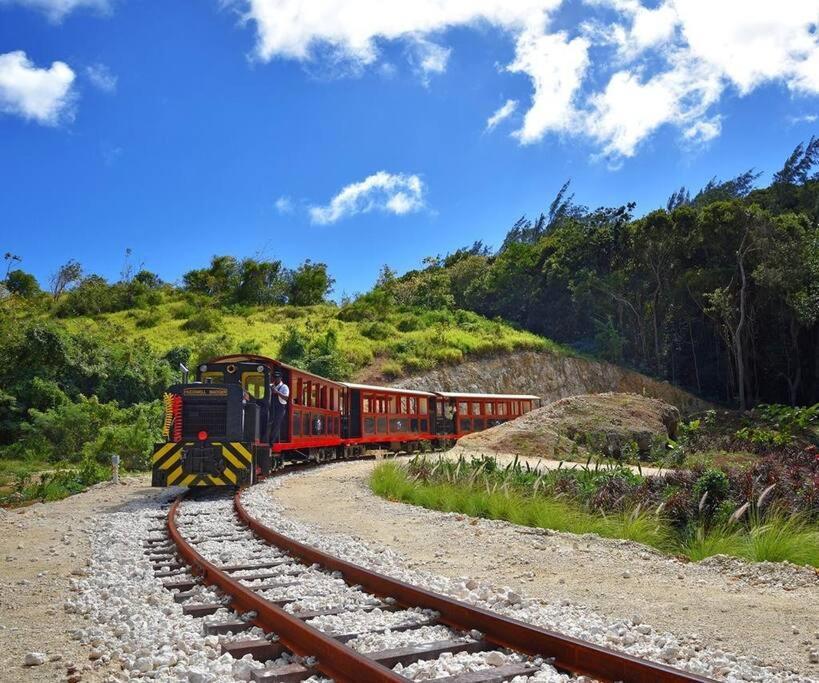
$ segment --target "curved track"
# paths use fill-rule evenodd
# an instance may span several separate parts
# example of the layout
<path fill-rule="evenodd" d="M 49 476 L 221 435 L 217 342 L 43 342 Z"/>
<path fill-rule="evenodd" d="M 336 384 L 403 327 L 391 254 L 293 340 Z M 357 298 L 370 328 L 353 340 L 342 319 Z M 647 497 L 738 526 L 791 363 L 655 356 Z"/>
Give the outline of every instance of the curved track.
<path fill-rule="evenodd" d="M 253 673 L 256 681 L 300 681 L 317 674 L 343 682 L 357 683 L 409 681 L 391 669 L 396 665 L 435 659 L 444 652 L 481 653 L 510 650 L 521 656 L 496 666 L 443 679 L 449 683 L 496 683 L 539 672 L 544 660 L 561 672 L 607 682 L 620 681 L 638 683 L 705 682 L 711 680 L 533 626 L 365 569 L 284 536 L 254 519 L 242 505 L 239 491 L 234 498 L 235 525 L 267 543 L 279 558 L 264 564 L 221 566 L 206 558 L 182 532 L 177 519 L 186 496 L 179 496 L 167 515 L 167 530 L 174 547 L 166 546 L 167 552 L 175 551 L 203 585 L 215 587 L 225 596 L 221 604 L 188 606 L 188 614 L 210 614 L 223 605 L 245 615 L 245 623 L 232 621 L 216 632 L 239 631 L 254 626 L 260 627 L 272 640 L 238 641 L 227 648 L 236 658 L 248 654 L 261 661 L 276 659 L 285 651 L 304 658 Z M 293 599 L 273 599 L 264 596 L 268 585 L 252 585 L 245 571 L 269 570 L 287 566 L 292 583 L 280 585 L 297 585 L 301 570 L 325 577 L 328 584 L 340 576 L 357 596 L 365 592 L 369 604 L 300 613 L 284 609 Z M 421 608 L 436 613 L 425 620 L 386 628 L 360 629 L 358 633 L 328 634 L 309 624 L 309 617 L 370 609 L 375 606 L 388 612 Z M 345 643 L 366 632 L 407 631 L 429 624 L 451 628 L 453 638 L 362 654 Z M 194 585 L 190 582 L 165 585 L 183 590 Z"/>

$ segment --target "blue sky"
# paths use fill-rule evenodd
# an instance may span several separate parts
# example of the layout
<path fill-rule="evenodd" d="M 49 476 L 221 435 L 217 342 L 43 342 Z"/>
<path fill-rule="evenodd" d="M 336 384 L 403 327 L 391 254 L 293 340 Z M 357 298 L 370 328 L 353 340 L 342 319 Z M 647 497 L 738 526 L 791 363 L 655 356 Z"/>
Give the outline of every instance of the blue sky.
<path fill-rule="evenodd" d="M 87 272 L 117 278 L 128 247 L 136 260 L 171 282 L 220 253 L 278 258 L 293 267 L 306 258 L 329 263 L 338 295 L 368 289 L 384 262 L 401 271 L 417 266 L 424 256 L 450 251 L 479 239 L 496 246 L 517 217 L 545 209 L 563 182 L 570 177 L 577 201 L 593 206 L 637 202 L 638 213 L 657 208 L 680 184 L 696 190 L 714 176 L 726 179 L 752 167 L 762 170 L 764 183 L 797 143 L 819 132 L 819 2 L 742 3 L 726 0 L 721 11 L 695 0 L 592 0 L 578 1 L 422 0 L 413 3 L 349 1 L 301 4 L 288 0 L 208 0 L 154 4 L 139 0 L 0 0 L 0 250 L 17 253 L 42 282 L 69 257 L 80 260 Z"/>

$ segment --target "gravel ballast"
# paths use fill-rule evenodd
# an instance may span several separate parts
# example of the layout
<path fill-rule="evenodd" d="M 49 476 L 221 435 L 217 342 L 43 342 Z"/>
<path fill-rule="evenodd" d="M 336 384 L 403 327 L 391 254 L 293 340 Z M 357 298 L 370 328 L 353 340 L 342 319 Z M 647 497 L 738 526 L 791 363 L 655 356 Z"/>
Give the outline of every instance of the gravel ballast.
<path fill-rule="evenodd" d="M 477 520 L 384 501 L 372 495 L 365 484 L 372 462 L 334 464 L 314 471 L 271 480 L 246 491 L 242 500 L 251 514 L 280 532 L 338 556 L 402 580 L 563 633 L 721 680 L 736 681 L 819 681 L 809 659 L 819 627 L 814 626 L 817 584 L 813 570 L 785 565 L 743 565 L 737 575 L 720 576 L 722 565 L 736 570 L 733 560 L 712 559 L 703 566 L 683 563 L 633 543 L 529 529 L 502 522 Z M 700 631 L 708 625 L 689 617 L 688 630 L 656 628 L 646 616 L 641 599 L 629 602 L 629 590 L 638 595 L 641 582 L 646 580 L 661 574 L 675 589 L 666 589 L 666 602 L 656 605 L 662 611 L 678 610 L 683 625 L 692 605 L 719 591 L 728 601 L 712 604 L 713 620 L 721 625 L 732 621 L 736 633 L 768 642 L 768 651 L 752 654 L 729 651 L 719 634 L 707 640 Z M 581 576 L 600 563 L 609 573 L 607 587 L 591 585 L 594 592 L 626 593 L 618 604 L 621 615 L 611 615 L 561 595 L 566 584 L 563 574 L 555 582 L 557 590 L 545 590 L 556 599 L 531 598 L 528 586 L 536 587 L 537 568 L 528 557 L 533 549 L 542 558 L 547 574 L 552 565 L 569 563 L 571 573 Z M 742 623 L 728 609 L 746 593 L 753 593 L 753 600 L 763 604 L 796 605 L 801 614 L 780 638 L 771 639 L 764 622 L 775 616 L 759 609 L 754 622 Z M 516 587 L 497 585 L 500 581 L 464 576 L 446 576 L 420 567 L 464 567 L 490 569 L 489 576 L 516 577 Z M 768 655 L 778 653 L 777 640 L 788 641 L 799 654 L 798 667 L 793 670 L 767 665 Z M 505 566 L 505 559 L 514 556 L 527 557 L 523 566 Z M 353 530 L 368 540 L 338 532 L 342 529 Z M 423 561 L 411 550 L 423 545 Z M 689 589 L 680 594 L 676 585 Z"/>
<path fill-rule="evenodd" d="M 161 515 L 177 492 L 153 490 L 102 509 L 89 508 L 83 518 L 82 535 L 88 547 L 67 572 L 68 596 L 55 619 L 74 624 L 72 645 L 39 649 L 31 646 L 16 656 L 17 671 L 10 680 L 43 680 L 70 679 L 76 670 L 82 681 L 143 679 L 208 683 L 249 680 L 251 670 L 274 664 L 234 659 L 220 650 L 223 643 L 263 637 L 260 628 L 236 634 L 204 636 L 203 623 L 237 618 L 226 608 L 201 620 L 186 615 L 157 577 L 141 543 L 163 524 Z M 346 463 L 274 479 L 246 491 L 243 500 L 249 512 L 271 527 L 291 537 L 380 572 L 537 625 L 727 681 L 809 681 L 815 678 L 759 666 L 751 657 L 721 650 L 719 644 L 692 633 L 671 634 L 654 628 L 636 615 L 614 619 L 570 599 L 536 600 L 518 586 L 505 586 L 473 576 L 449 576 L 417 567 L 412 559 L 382 543 L 366 542 L 348 534 L 329 533 L 322 525 L 299 522 L 277 502 L 290 487 L 314 484 L 362 463 Z M 219 564 L 251 564 L 282 559 L 281 552 L 263 543 L 237 523 L 228 498 L 185 502 L 179 517 L 180 529 L 206 557 Z M 310 618 L 309 624 L 334 635 L 420 624 L 422 628 L 365 634 L 348 641 L 351 647 L 366 653 L 438 640 L 477 637 L 481 634 L 459 634 L 440 626 L 422 626 L 435 615 L 423 610 L 388 610 L 376 609 Z M 277 577 L 262 582 L 283 585 L 264 592 L 271 599 L 291 599 L 286 608 L 293 611 L 373 604 L 373 597 L 316 568 L 289 564 L 276 569 Z M 476 654 L 454 654 L 401 667 L 402 675 L 418 680 L 485 667 L 489 661 L 500 663 L 516 657 L 513 653 L 495 652 Z M 463 540 L 448 535 L 450 529 L 437 526 L 437 535 L 429 538 L 439 544 L 442 563 L 455 553 L 464 554 Z M 367 526 L 326 507 L 324 516 L 357 532 Z M 208 603 L 224 599 L 217 591 L 198 585 L 190 601 Z M 531 681 L 568 681 L 567 677 L 545 664 Z M 737 581 L 761 591 L 782 591 L 781 581 L 758 585 L 750 573 Z M 501 523 L 479 523 L 485 534 L 505 528 Z M 329 507 L 332 502 L 314 491 L 313 501 Z M 813 639 L 813 631 L 804 630 L 791 638 Z M 347 497 L 366 497 L 347 484 Z M 204 540 L 217 533 L 229 536 L 222 540 Z M 791 580 L 796 584 L 805 577 L 797 570 Z M 421 512 L 451 521 L 452 516 Z M 69 672 L 56 677 L 55 666 Z M 391 534 L 402 532 L 390 521 Z M 31 654 L 29 666 L 24 666 L 24 654 Z M 246 580 L 247 585 L 258 585 L 262 580 Z M 58 661 L 67 652 L 72 662 Z M 175 578 L 188 576 L 184 568 Z"/>

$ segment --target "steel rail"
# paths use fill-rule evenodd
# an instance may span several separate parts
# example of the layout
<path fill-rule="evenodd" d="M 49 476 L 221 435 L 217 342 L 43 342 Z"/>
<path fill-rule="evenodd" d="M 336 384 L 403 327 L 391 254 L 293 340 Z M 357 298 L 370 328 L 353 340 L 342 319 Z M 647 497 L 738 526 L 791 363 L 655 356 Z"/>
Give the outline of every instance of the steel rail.
<path fill-rule="evenodd" d="M 176 499 L 169 511 L 167 519 L 168 532 L 180 554 L 189 564 L 193 572 L 202 577 L 205 583 L 219 588 L 232 598 L 230 607 L 240 612 L 253 611 L 258 615 L 249 622 L 269 632 L 274 632 L 279 638 L 279 642 L 292 652 L 300 656 L 317 658 L 315 669 L 339 682 L 346 683 L 407 683 L 407 679 L 326 635 L 303 621 L 258 595 L 199 554 L 182 536 L 176 524 L 176 516 L 184 494 Z"/>
<path fill-rule="evenodd" d="M 711 679 L 636 657 L 522 622 L 418 587 L 367 569 L 333 556 L 276 532 L 251 516 L 241 503 L 241 490 L 234 496 L 234 505 L 239 518 L 258 536 L 309 564 L 318 564 L 331 571 L 340 571 L 349 584 L 357 584 L 367 591 L 379 596 L 392 598 L 405 607 L 420 607 L 434 610 L 441 614 L 440 622 L 459 630 L 477 630 L 482 632 L 486 640 L 500 647 L 550 659 L 556 668 L 578 675 L 586 675 L 605 682 L 622 681 L 626 683 L 714 683 Z"/>

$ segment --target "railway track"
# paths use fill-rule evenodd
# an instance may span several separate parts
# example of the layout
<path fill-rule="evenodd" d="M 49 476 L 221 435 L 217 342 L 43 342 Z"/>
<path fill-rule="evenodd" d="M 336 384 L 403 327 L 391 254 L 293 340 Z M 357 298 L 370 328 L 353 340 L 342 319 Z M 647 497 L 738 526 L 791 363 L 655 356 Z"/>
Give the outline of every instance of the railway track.
<path fill-rule="evenodd" d="M 248 665 L 251 680 L 263 683 L 301 681 L 314 676 L 352 683 L 411 681 L 435 660 L 451 662 L 455 673 L 437 680 L 449 683 L 497 683 L 516 680 L 560 680 L 559 673 L 585 680 L 644 683 L 701 682 L 711 680 L 533 626 L 365 569 L 282 535 L 253 518 L 243 506 L 238 491 L 233 497 L 222 494 L 182 495 L 170 507 L 155 536 L 145 541 L 145 552 L 154 563 L 155 572 L 189 615 L 203 618 L 205 633 L 230 637 L 221 649 L 238 659 L 252 657 Z"/>

